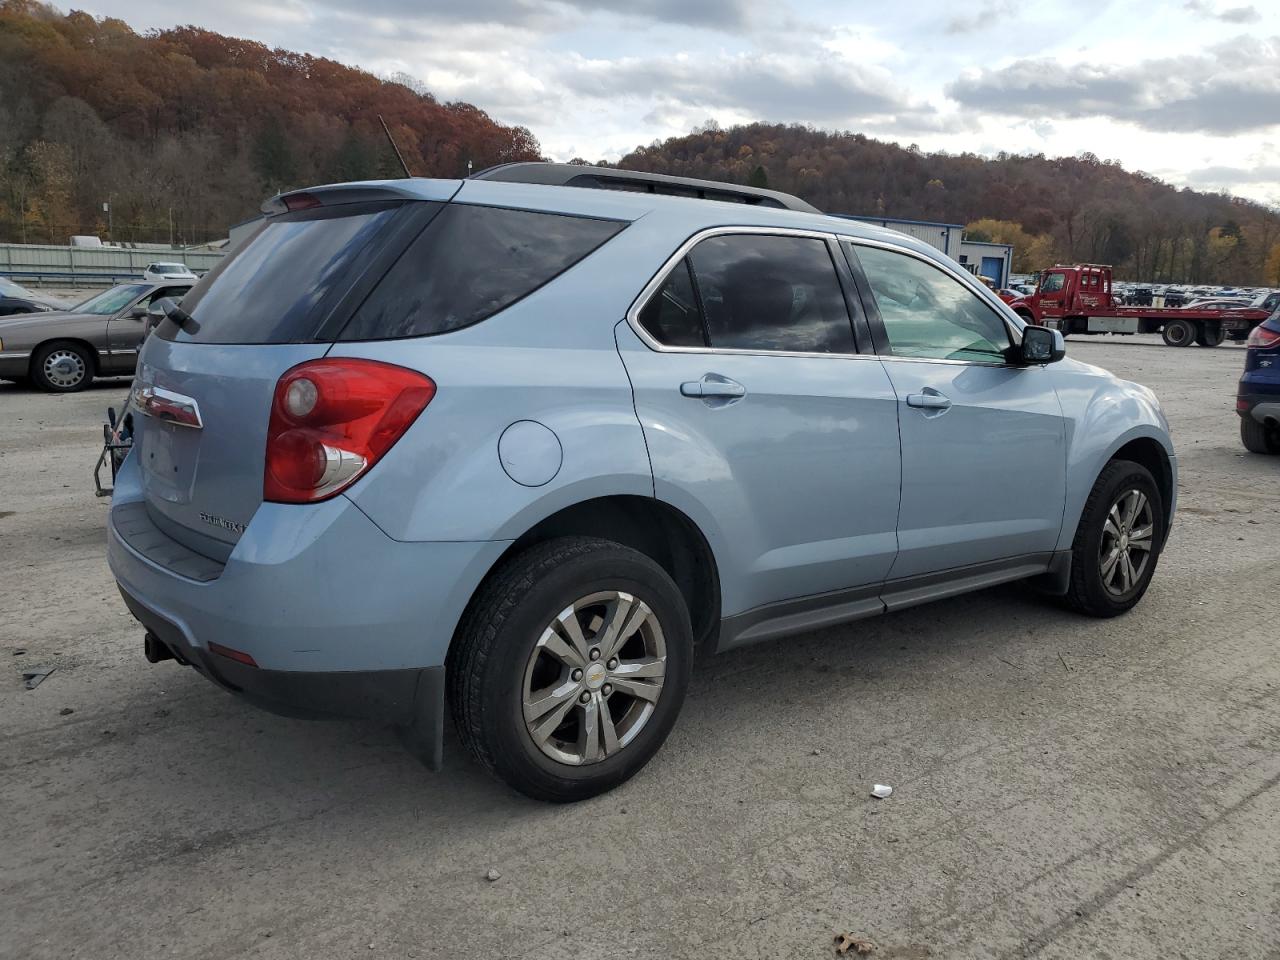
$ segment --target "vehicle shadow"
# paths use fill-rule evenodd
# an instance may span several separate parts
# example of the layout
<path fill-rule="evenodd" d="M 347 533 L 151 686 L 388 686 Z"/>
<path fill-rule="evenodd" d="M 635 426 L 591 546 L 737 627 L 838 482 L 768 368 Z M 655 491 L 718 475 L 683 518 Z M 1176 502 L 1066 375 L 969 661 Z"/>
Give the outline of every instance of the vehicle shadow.
<path fill-rule="evenodd" d="M 1017 586 L 994 589 L 895 614 L 727 652 L 699 663 L 674 734 L 646 771 L 621 789 L 587 804 L 617 804 L 683 783 L 698 782 L 695 793 L 741 787 L 743 757 L 749 754 L 757 777 L 770 778 L 769 764 L 783 771 L 796 753 L 776 746 L 798 737 L 797 749 L 835 737 L 883 741 L 890 732 L 876 727 L 877 699 L 899 702 L 905 691 L 942 683 L 960 689 L 975 664 L 1009 672 L 1041 632 L 1086 631 L 1088 622 Z M 401 748 L 394 732 L 371 724 L 290 720 L 269 715 L 215 688 L 192 670 L 167 663 L 147 668 L 138 652 L 140 670 L 162 671 L 168 717 L 162 725 L 130 726 L 129 717 L 150 716 L 155 709 L 141 689 L 124 705 L 118 747 L 133 753 L 128 793 L 163 794 L 171 810 L 208 810 L 213 797 L 230 809 L 242 809 L 270 793 L 272 806 L 301 809 L 323 800 L 331 814 L 343 809 L 366 824 L 384 814 L 395 821 L 407 811 L 431 811 L 430 817 L 466 810 L 468 817 L 530 815 L 555 808 L 527 800 L 491 778 L 467 754 L 447 721 L 444 770 L 432 774 Z M 823 715 L 839 704 L 856 705 L 866 724 L 830 729 Z M 1055 647 L 1040 650 L 1046 660 L 1055 658 Z"/>

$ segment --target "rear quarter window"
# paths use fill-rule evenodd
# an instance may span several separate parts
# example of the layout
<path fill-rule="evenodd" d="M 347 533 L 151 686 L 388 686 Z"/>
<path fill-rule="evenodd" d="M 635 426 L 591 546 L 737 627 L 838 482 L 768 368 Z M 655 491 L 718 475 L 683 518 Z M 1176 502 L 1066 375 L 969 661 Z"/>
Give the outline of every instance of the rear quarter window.
<path fill-rule="evenodd" d="M 271 218 L 237 251 L 222 261 L 186 293 L 181 307 L 195 322 L 180 329 L 167 320 L 158 327 L 157 334 L 167 339 L 213 343 L 256 344 L 313 341 L 324 319 L 381 247 L 380 241 L 404 205 L 399 203 L 337 205 Z"/>
<path fill-rule="evenodd" d="M 412 242 L 355 313 L 338 338 L 342 340 L 376 340 L 440 334 L 475 324 L 512 305 L 573 266 L 625 228 L 622 222 L 558 214 L 450 203 Z"/>

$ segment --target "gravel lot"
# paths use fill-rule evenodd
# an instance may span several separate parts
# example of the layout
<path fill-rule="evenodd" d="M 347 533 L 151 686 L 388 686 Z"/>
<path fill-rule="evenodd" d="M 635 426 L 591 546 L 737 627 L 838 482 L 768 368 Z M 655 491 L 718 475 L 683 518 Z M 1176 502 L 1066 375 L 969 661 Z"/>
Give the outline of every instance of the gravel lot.
<path fill-rule="evenodd" d="M 833 957 L 832 935 L 845 930 L 876 941 L 875 957 L 1280 957 L 1280 673 L 1270 601 L 1280 560 L 1280 461 L 1244 454 L 1232 405 L 1241 348 L 1171 350 L 1150 339 L 1069 342 L 1069 353 L 1156 388 L 1172 421 L 1181 464 L 1180 515 L 1148 596 L 1133 613 L 1111 622 L 1084 620 L 1010 587 L 727 654 L 701 668 L 673 737 L 647 770 L 618 792 L 570 808 L 535 805 L 482 776 L 450 737 L 444 774 L 432 775 L 403 753 L 393 735 L 374 727 L 284 720 L 253 710 L 173 662 L 151 666 L 142 657 L 141 633 L 117 596 L 103 556 L 105 503 L 93 498 L 90 478 L 103 407 L 124 397 L 122 380 L 61 398 L 0 386 L 0 735 L 5 740 L 0 792 L 0 956 L 29 958 L 426 957 Z M 35 691 L 21 689 L 20 670 L 37 664 L 58 669 Z M 887 801 L 867 796 L 875 781 L 895 786 Z"/>

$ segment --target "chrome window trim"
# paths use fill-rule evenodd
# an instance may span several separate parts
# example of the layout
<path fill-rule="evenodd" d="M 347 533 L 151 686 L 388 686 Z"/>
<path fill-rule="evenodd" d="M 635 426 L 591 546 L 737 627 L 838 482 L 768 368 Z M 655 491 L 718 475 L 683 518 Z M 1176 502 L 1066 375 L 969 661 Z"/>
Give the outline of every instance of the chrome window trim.
<path fill-rule="evenodd" d="M 990 306 L 987 291 L 965 272 L 956 270 L 906 246 L 880 240 L 857 237 L 833 231 L 752 225 L 722 226 L 697 231 L 683 242 L 672 255 L 667 258 L 634 300 L 626 315 L 626 321 L 633 331 L 648 348 L 660 353 L 723 355 L 772 356 L 780 357 L 891 360 L 904 362 L 987 367 L 1015 367 L 1010 363 L 891 355 L 886 356 L 871 352 L 849 354 L 785 351 L 757 349 L 671 346 L 660 343 L 645 330 L 639 321 L 639 314 L 665 282 L 672 269 L 699 243 L 714 236 L 735 235 L 769 235 L 797 237 L 872 246 L 913 257 L 955 279 Z M 1014 343 L 1022 332 L 998 308 L 995 313 L 1005 324 Z"/>
<path fill-rule="evenodd" d="M 766 356 L 806 358 L 880 360 L 874 352 L 866 353 L 806 352 L 760 349 L 669 346 L 659 342 L 647 332 L 639 321 L 640 313 L 665 282 L 669 274 L 698 243 L 716 236 L 733 235 L 760 235 L 793 237 L 822 240 L 824 244 L 837 239 L 835 232 L 811 229 L 741 225 L 711 227 L 696 232 L 684 241 L 671 256 L 667 258 L 634 300 L 626 315 L 627 323 L 645 345 L 655 352 L 686 354 Z M 838 266 L 832 262 L 833 271 L 839 282 Z"/>
<path fill-rule="evenodd" d="M 967 271 L 957 270 L 922 253 L 897 244 L 874 239 L 856 237 L 843 234 L 836 234 L 837 242 L 846 242 L 854 246 L 870 246 L 909 256 L 936 269 L 955 280 L 972 293 L 977 294 L 980 301 L 992 308 L 994 313 L 1004 324 L 1013 346 L 1020 340 L 1022 329 L 1015 325 L 1006 314 L 1009 307 L 997 298 L 993 298 L 1000 308 L 994 307 L 992 303 L 993 295 L 982 285 L 977 283 Z M 958 360 L 943 358 L 913 357 L 898 356 L 892 353 L 880 359 L 900 361 L 990 367 L 1014 367 L 1021 369 L 1018 365 L 1005 362 L 966 360 Z"/>

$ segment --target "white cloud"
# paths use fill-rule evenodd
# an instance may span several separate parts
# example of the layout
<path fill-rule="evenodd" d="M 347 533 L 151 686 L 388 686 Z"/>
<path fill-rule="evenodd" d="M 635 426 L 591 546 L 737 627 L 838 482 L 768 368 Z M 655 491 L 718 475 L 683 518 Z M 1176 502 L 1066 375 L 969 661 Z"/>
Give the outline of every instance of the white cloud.
<path fill-rule="evenodd" d="M 1280 125 L 1280 37 L 1258 39 L 1246 38 L 1211 48 L 1207 53 L 1158 58 L 1122 64 L 1088 61 L 1067 65 L 1049 58 L 1023 59 L 1001 68 L 971 71 L 946 87 L 946 94 L 967 107 L 981 108 L 998 99 L 1005 102 L 1008 112 L 1025 117 L 1107 117 L 1151 130 L 1232 134 Z"/>
<path fill-rule="evenodd" d="M 1154 17 L 1148 0 L 981 0 L 960 17 L 954 3 L 821 0 L 359 0 L 285 0 L 268 6 L 240 0 L 177 9 L 169 0 L 76 0 L 91 13 L 122 17 L 139 30 L 195 21 L 199 26 L 345 62 L 385 76 L 401 73 L 420 79 L 439 99 L 467 99 L 502 122 L 526 124 L 556 159 L 613 159 L 654 139 L 681 134 L 710 118 L 725 124 L 758 119 L 854 130 L 930 150 L 1070 155 L 1084 149 L 1192 186 L 1204 180 L 1261 200 L 1280 196 L 1280 186 L 1260 179 L 1280 120 L 1280 6 L 1239 0 L 1191 0 Z"/>

